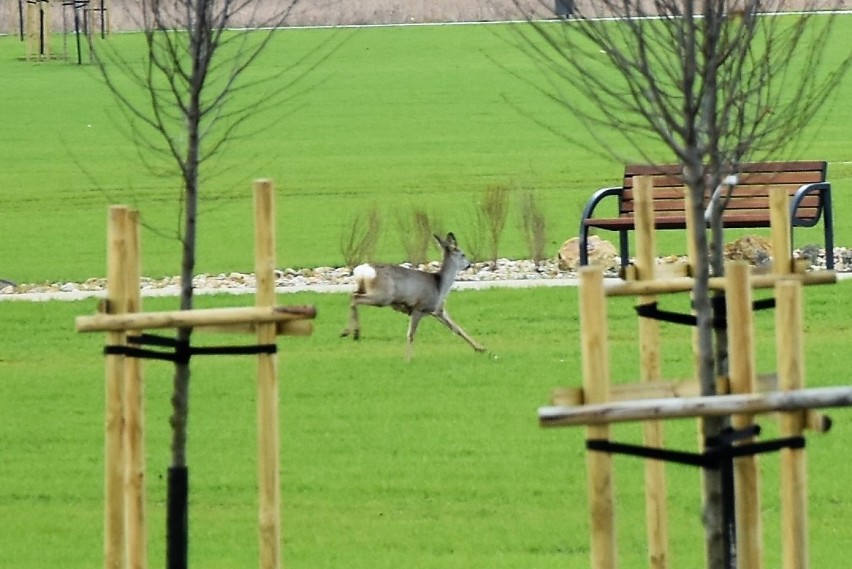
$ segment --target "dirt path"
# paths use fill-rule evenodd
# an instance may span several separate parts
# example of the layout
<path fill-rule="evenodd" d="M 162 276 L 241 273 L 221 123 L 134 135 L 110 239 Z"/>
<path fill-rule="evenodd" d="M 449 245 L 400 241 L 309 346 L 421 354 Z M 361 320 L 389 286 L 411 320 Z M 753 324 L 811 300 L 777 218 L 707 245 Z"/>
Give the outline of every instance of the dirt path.
<path fill-rule="evenodd" d="M 555 7 L 572 5 L 575 0 L 518 0 L 516 5 L 515 0 L 357 0 L 312 0 L 297 3 L 288 19 L 288 24 L 292 26 L 388 24 L 417 23 L 497 21 L 523 19 L 527 14 L 537 17 L 553 17 Z M 98 7 L 102 1 L 106 7 L 111 29 L 116 30 L 139 29 L 139 0 L 93 0 L 91 4 Z M 19 30 L 18 1 L 0 1 L 0 34 L 17 34 Z M 852 10 L 852 0 L 786 0 L 784 10 L 800 10 L 807 7 Z M 49 0 L 53 32 L 61 32 L 64 26 L 73 26 L 73 16 L 60 0 Z M 263 6 L 281 6 L 281 1 L 259 0 L 257 13 L 235 22 L 239 26 L 268 19 L 271 9 Z M 576 0 L 578 5 L 596 6 L 595 0 Z M 652 0 L 639 0 L 650 8 L 653 4 Z"/>

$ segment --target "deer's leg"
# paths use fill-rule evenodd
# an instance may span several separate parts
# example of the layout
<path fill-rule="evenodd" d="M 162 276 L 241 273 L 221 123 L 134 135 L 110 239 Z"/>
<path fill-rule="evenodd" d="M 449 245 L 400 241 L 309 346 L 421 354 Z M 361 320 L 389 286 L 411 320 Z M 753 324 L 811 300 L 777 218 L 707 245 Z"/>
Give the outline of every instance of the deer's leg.
<path fill-rule="evenodd" d="M 413 355 L 413 343 L 417 328 L 420 321 L 424 315 L 424 313 L 419 311 L 412 311 L 410 318 L 407 336 L 407 345 L 406 360 L 410 361 Z"/>
<path fill-rule="evenodd" d="M 470 336 L 457 324 L 453 321 L 446 310 L 442 309 L 441 311 L 433 314 L 440 322 L 446 326 L 453 332 L 461 337 L 471 345 L 475 351 L 480 352 L 486 351 L 486 348 L 477 342 Z"/>
<path fill-rule="evenodd" d="M 357 296 L 353 295 L 350 304 L 350 311 L 347 326 L 341 333 L 342 338 L 351 334 L 352 334 L 354 340 L 358 340 L 360 336 L 360 323 L 359 318 Z"/>

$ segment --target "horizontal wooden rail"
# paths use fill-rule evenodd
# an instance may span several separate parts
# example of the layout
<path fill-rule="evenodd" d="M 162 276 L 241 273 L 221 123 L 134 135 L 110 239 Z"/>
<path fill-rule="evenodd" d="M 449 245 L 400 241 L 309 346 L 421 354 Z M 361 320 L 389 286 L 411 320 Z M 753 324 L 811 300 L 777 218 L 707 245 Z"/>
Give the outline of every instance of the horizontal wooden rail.
<path fill-rule="evenodd" d="M 742 413 L 751 414 L 778 411 L 790 411 L 834 407 L 852 406 L 852 387 L 828 387 L 759 394 L 728 395 L 682 398 L 653 399 L 589 405 L 577 407 L 553 406 L 539 408 L 539 420 L 542 427 L 592 425 L 603 425 L 612 423 L 706 416 L 721 416 Z"/>
<path fill-rule="evenodd" d="M 612 384 L 608 397 L 609 403 L 639 400 L 670 398 L 684 398 L 697 397 L 701 395 L 701 387 L 698 379 L 686 379 L 670 381 L 661 380 L 657 381 Z M 586 396 L 582 387 L 560 387 L 554 389 L 551 394 L 550 405 L 570 407 L 587 404 Z M 774 392 L 778 390 L 776 374 L 766 374 L 758 376 L 758 393 L 764 393 Z M 725 377 L 717 377 L 716 384 L 716 393 L 720 395 L 731 394 L 729 378 Z"/>
<path fill-rule="evenodd" d="M 700 397 L 700 385 L 698 380 L 680 380 L 678 381 L 663 381 L 623 384 L 615 384 L 610 387 L 609 402 L 617 402 L 669 398 Z M 553 407 L 571 407 L 585 405 L 586 398 L 582 387 L 563 387 L 554 389 L 551 395 L 550 402 Z M 805 427 L 809 430 L 821 433 L 828 432 L 832 426 L 831 418 L 817 410 L 807 410 L 804 417 Z M 777 374 L 765 374 L 757 376 L 757 393 L 764 393 L 776 392 L 778 388 Z M 721 395 L 730 394 L 730 383 L 727 377 L 719 377 L 716 382 L 716 392 Z"/>
<path fill-rule="evenodd" d="M 92 332 L 157 329 L 169 328 L 242 325 L 314 319 L 317 311 L 311 306 L 274 306 L 272 307 L 245 307 L 202 309 L 139 313 L 105 314 L 77 317 L 75 323 L 77 332 Z"/>
<path fill-rule="evenodd" d="M 693 289 L 695 280 L 691 277 L 677 277 L 664 280 L 630 281 L 605 287 L 605 296 L 655 295 L 660 294 L 686 292 Z M 801 279 L 804 285 L 833 284 L 837 282 L 837 274 L 833 271 L 824 270 L 807 273 L 803 275 L 791 274 L 780 275 L 772 274 L 755 275 L 751 277 L 752 288 L 757 289 L 772 288 L 780 279 Z M 712 277 L 709 281 L 710 290 L 724 291 L 726 286 L 724 277 Z"/>

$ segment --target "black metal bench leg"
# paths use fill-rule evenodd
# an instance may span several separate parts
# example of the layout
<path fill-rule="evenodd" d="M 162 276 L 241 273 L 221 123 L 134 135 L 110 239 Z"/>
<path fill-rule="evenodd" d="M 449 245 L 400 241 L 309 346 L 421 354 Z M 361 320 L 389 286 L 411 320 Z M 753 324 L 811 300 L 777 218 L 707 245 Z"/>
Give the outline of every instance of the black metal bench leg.
<path fill-rule="evenodd" d="M 826 269 L 830 270 L 834 270 L 834 257 L 833 220 L 831 198 L 830 191 L 823 192 L 823 219 L 825 238 Z"/>
<path fill-rule="evenodd" d="M 629 247 L 628 232 L 623 230 L 619 232 L 619 241 L 621 260 L 621 266 L 626 267 L 629 263 Z"/>

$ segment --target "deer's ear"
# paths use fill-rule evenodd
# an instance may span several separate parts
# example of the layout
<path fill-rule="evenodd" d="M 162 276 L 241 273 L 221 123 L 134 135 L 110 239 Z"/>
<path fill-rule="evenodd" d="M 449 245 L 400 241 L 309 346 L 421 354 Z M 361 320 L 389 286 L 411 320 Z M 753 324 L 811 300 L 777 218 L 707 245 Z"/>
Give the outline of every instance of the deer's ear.
<path fill-rule="evenodd" d="M 443 240 L 442 240 L 440 236 L 436 234 L 432 234 L 441 249 L 445 248 L 448 244 Z"/>
<path fill-rule="evenodd" d="M 457 245 L 455 235 L 451 232 L 449 232 L 446 237 L 446 243 L 454 247 Z"/>

